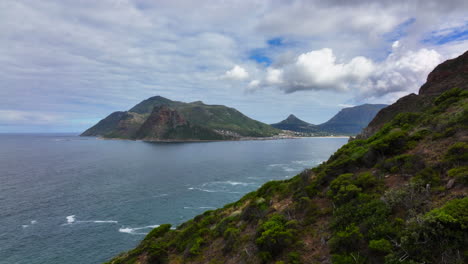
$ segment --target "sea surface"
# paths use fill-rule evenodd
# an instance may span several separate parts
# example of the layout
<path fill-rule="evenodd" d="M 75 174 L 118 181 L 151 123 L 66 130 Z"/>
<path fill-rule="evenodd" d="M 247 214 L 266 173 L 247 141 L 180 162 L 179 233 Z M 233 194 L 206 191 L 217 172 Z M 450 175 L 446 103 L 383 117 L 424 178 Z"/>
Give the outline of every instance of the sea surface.
<path fill-rule="evenodd" d="M 237 200 L 247 193 L 256 189 L 267 181 L 287 179 L 307 168 L 313 167 L 324 161 L 340 147 L 347 142 L 347 138 L 310 138 L 278 140 L 195 143 L 155 143 L 120 140 L 103 140 L 67 134 L 0 134 L 0 263 L 17 264 L 88 264 L 101 263 L 121 252 L 134 248 L 153 227 L 167 222 L 175 226 L 207 210 L 214 209 Z"/>

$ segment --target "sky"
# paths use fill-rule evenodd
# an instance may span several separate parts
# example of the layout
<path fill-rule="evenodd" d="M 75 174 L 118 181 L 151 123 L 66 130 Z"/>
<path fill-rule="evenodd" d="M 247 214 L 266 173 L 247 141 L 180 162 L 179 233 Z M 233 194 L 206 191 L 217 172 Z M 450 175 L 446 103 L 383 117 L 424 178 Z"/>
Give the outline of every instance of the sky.
<path fill-rule="evenodd" d="M 233 107 L 250 117 L 266 123 L 277 123 L 291 114 L 311 123 L 318 124 L 326 121 L 344 107 L 368 103 L 392 103 L 402 96 L 417 92 L 431 70 L 445 60 L 456 57 L 468 49 L 468 0 L 387 1 L 363 0 L 296 1 L 292 0 L 274 1 L 247 0 L 243 1 L 115 0 L 1 0 L 0 5 L 0 132 L 81 132 L 112 112 L 126 110 L 146 98 L 158 95 L 174 100 L 188 102 L 200 100 L 207 104 L 220 104 Z"/>

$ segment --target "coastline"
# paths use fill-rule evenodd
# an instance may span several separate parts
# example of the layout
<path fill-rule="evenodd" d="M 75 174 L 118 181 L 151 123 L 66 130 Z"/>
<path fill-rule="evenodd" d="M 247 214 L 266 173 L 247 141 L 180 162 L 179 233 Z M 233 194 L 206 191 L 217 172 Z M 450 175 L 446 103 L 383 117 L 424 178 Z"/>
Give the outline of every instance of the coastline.
<path fill-rule="evenodd" d="M 122 140 L 139 141 L 143 142 L 166 143 L 186 143 L 209 142 L 219 142 L 242 141 L 253 141 L 276 140 L 298 139 L 307 138 L 350 138 L 350 136 L 284 136 L 262 137 L 244 137 L 235 139 L 223 140 L 198 140 L 194 139 L 180 140 L 171 140 L 149 139 L 136 139 L 114 138 L 108 138 L 100 136 L 95 137 L 93 136 L 79 136 L 82 137 L 92 137 L 96 138 L 100 140 Z"/>

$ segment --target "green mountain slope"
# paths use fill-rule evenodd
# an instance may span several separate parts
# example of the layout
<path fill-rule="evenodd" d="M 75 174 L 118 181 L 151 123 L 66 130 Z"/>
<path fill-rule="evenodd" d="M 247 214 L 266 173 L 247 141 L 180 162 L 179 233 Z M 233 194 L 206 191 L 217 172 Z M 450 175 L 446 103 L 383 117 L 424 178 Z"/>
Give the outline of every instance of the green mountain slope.
<path fill-rule="evenodd" d="M 365 104 L 357 106 L 345 108 L 343 109 L 329 120 L 323 124 L 315 125 L 306 122 L 299 119 L 293 115 L 291 115 L 286 119 L 278 123 L 270 125 L 279 129 L 305 133 L 324 134 L 354 135 L 360 133 L 362 129 L 366 127 L 369 123 L 381 109 L 387 106 L 383 104 Z"/>
<path fill-rule="evenodd" d="M 82 133 L 82 136 L 100 136 L 107 138 L 141 139 L 146 140 L 224 140 L 235 139 L 243 137 L 267 137 L 275 135 L 279 133 L 279 131 L 268 125 L 249 118 L 235 109 L 220 105 L 207 105 L 200 102 L 187 103 L 172 101 L 159 95 L 145 100 L 135 106 L 126 112 L 117 112 L 113 113 L 94 126 Z M 170 119 L 175 117 L 177 120 Z"/>
<path fill-rule="evenodd" d="M 313 169 L 304 171 L 290 180 L 268 182 L 259 189 L 246 195 L 238 201 L 216 210 L 206 212 L 172 230 L 169 225 L 162 225 L 149 233 L 138 247 L 113 259 L 109 263 L 270 263 L 370 263 L 405 264 L 428 263 L 467 263 L 468 217 L 468 81 L 460 81 L 455 88 L 450 85 L 427 94 L 423 91 L 415 97 L 423 98 L 417 112 L 394 110 L 392 119 L 384 124 L 374 133 L 348 143 L 331 156 L 329 160 Z M 468 66 L 468 52 L 456 59 L 466 70 Z M 437 81 L 428 81 L 427 85 L 440 85 Z M 449 74 L 458 75 L 458 69 Z"/>

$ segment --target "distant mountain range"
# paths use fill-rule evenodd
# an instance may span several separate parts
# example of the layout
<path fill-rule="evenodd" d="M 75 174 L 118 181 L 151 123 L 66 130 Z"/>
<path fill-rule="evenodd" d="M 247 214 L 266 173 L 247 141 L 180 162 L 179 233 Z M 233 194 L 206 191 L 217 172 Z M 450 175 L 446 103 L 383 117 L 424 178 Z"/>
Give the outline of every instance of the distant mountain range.
<path fill-rule="evenodd" d="M 319 135 L 326 134 L 353 135 L 360 133 L 363 128 L 367 126 L 370 122 L 382 108 L 388 106 L 384 104 L 365 104 L 357 106 L 345 108 L 343 109 L 328 121 L 322 124 L 317 125 L 311 124 L 300 119 L 293 115 L 291 115 L 286 119 L 278 123 L 270 125 L 279 129 L 293 131 L 303 133 L 315 134 Z"/>
<path fill-rule="evenodd" d="M 266 137 L 277 135 L 280 131 L 268 125 L 252 119 L 233 108 L 231 108 L 221 105 L 207 105 L 200 101 L 189 103 L 174 101 L 168 99 L 160 96 L 156 96 L 145 100 L 135 106 L 128 111 L 118 112 L 114 112 L 81 134 L 83 136 L 100 136 L 106 138 L 110 138 L 175 141 L 181 140 L 185 141 L 190 140 L 230 140 L 245 137 Z"/>

